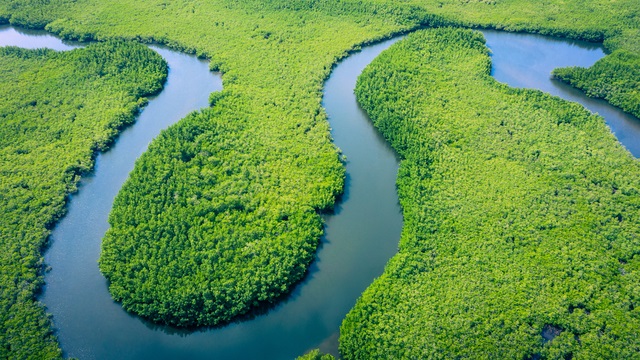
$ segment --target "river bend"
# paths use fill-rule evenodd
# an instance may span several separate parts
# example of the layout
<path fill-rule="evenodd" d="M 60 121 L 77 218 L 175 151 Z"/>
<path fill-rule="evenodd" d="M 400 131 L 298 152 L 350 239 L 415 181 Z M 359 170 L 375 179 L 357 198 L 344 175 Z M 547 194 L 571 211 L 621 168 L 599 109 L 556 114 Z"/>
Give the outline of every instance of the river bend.
<path fill-rule="evenodd" d="M 395 254 L 402 226 L 402 218 L 395 188 L 398 158 L 373 127 L 357 103 L 353 91 L 357 77 L 369 62 L 400 38 L 395 38 L 363 49 L 338 63 L 325 85 L 323 104 L 328 114 L 335 143 L 347 157 L 347 176 L 344 196 L 332 215 L 325 216 L 325 235 L 308 275 L 286 300 L 264 315 L 220 328 L 189 331 L 153 325 L 125 312 L 109 295 L 106 282 L 97 267 L 101 240 L 108 227 L 107 218 L 115 197 L 135 162 L 158 133 L 190 112 L 206 106 L 209 93 L 222 89 L 220 77 L 211 74 L 205 61 L 159 47 L 152 47 L 168 61 L 170 69 L 168 80 L 163 91 L 151 100 L 134 125 L 122 132 L 112 149 L 98 156 L 94 172 L 82 180 L 78 193 L 70 197 L 67 214 L 58 224 L 51 235 L 52 245 L 45 255 L 46 263 L 53 269 L 47 274 L 44 294 L 41 299 L 52 314 L 58 337 L 65 355 L 85 359 L 173 359 L 178 358 L 255 359 L 290 359 L 315 347 L 336 355 L 339 324 L 362 292 L 382 271 L 389 258 Z M 600 100 L 591 99 L 569 86 L 550 79 L 551 68 L 570 65 L 589 66 L 604 55 L 600 46 L 533 35 L 483 31 L 493 54 L 493 76 L 511 86 L 537 88 L 582 104 L 602 115 L 621 142 L 636 156 L 640 155 L 640 121 Z M 44 32 L 19 30 L 5 26 L 0 28 L 0 46 L 45 47 L 61 50 L 70 50 L 78 45 L 66 44 Z"/>

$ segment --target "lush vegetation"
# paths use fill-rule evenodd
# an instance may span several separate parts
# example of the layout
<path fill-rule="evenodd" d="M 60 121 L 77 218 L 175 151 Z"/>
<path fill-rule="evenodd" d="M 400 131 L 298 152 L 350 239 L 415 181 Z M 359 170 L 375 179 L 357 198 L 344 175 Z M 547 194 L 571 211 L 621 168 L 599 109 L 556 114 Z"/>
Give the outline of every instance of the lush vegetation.
<path fill-rule="evenodd" d="M 355 23 L 367 14 L 363 10 L 328 7 L 311 12 L 296 8 L 296 3 L 287 2 L 282 8 L 265 8 L 245 14 L 245 9 L 234 9 L 229 16 L 215 15 L 222 19 L 236 19 L 230 31 L 213 31 L 220 39 L 203 42 L 207 46 L 226 47 L 225 51 L 210 50 L 214 64 L 225 72 L 225 91 L 211 97 L 212 108 L 190 116 L 163 133 L 140 159 L 116 200 L 110 219 L 111 228 L 104 239 L 99 267 L 109 281 L 111 294 L 128 310 L 158 322 L 179 326 L 209 326 L 227 322 L 251 309 L 276 300 L 302 278 L 312 260 L 322 232 L 322 223 L 319 212 L 332 207 L 343 186 L 344 167 L 330 138 L 325 114 L 320 107 L 321 85 L 333 62 L 354 44 L 402 28 L 396 21 L 383 25 L 379 20 L 363 28 Z M 336 41 L 331 29 L 351 34 Z M 235 55 L 223 63 L 218 56 L 230 53 Z M 210 23 L 210 16 L 201 19 Z"/>
<path fill-rule="evenodd" d="M 61 355 L 42 306 L 36 301 L 35 296 L 42 283 L 43 259 L 41 253 L 52 224 L 64 214 L 66 195 L 74 191 L 81 174 L 91 170 L 95 152 L 106 148 L 121 128 L 134 120 L 139 108 L 146 103 L 143 97 L 160 90 L 167 74 L 167 66 L 159 55 L 138 43 L 108 42 L 69 52 L 59 53 L 47 50 L 26 50 L 9 47 L 0 49 L 0 227 L 0 358 L 53 358 Z"/>
<path fill-rule="evenodd" d="M 573 67 L 553 70 L 554 76 L 572 85 L 585 91 L 587 95 L 598 98 L 602 98 L 630 113 L 640 118 L 640 2 L 628 3 L 624 2 L 615 4 L 613 9 L 618 15 L 610 15 L 605 17 L 613 21 L 604 21 L 608 28 L 604 42 L 605 48 L 612 53 L 605 57 L 589 68 Z"/>
<path fill-rule="evenodd" d="M 603 98 L 626 111 L 640 117 L 640 2 L 635 0 L 607 1 L 582 0 L 541 2 L 527 0 L 412 0 L 408 2 L 426 10 L 430 13 L 442 15 L 451 20 L 467 26 L 503 29 L 509 31 L 523 31 L 593 41 L 604 41 L 605 48 L 612 54 L 602 59 L 589 69 L 577 68 L 569 68 L 556 71 L 556 76 L 583 90 L 590 96 Z"/>
<path fill-rule="evenodd" d="M 357 82 L 356 95 L 376 126 L 402 157 L 398 186 L 405 222 L 398 254 L 390 261 L 383 275 L 368 288 L 341 326 L 340 349 L 345 359 L 400 358 L 635 358 L 640 350 L 638 304 L 640 293 L 640 183 L 640 164 L 618 143 L 601 119 L 578 106 L 536 91 L 509 88 L 490 77 L 490 58 L 481 33 L 447 28 L 417 32 L 390 48 L 368 66 Z"/>
<path fill-rule="evenodd" d="M 605 57 L 589 68 L 572 67 L 553 70 L 554 76 L 569 83 L 574 86 L 583 90 L 590 96 L 605 99 L 611 103 L 640 118 L 640 51 L 635 52 L 625 49 L 621 49 Z"/>
<path fill-rule="evenodd" d="M 331 208 L 343 186 L 344 168 L 337 150 L 331 142 L 326 116 L 320 106 L 322 85 L 333 64 L 356 44 L 436 21 L 422 11 L 383 5 L 371 7 L 360 2 L 318 3 L 311 9 L 307 1 L 257 2 L 163 2 L 112 2 L 78 1 L 71 4 L 52 0 L 41 21 L 30 19 L 27 24 L 49 23 L 47 28 L 66 37 L 102 39 L 113 37 L 152 39 L 212 58 L 213 67 L 224 72 L 225 90 L 211 97 L 212 108 L 191 115 L 162 134 L 139 161 L 117 199 L 110 217 L 111 228 L 104 240 L 100 266 L 110 283 L 110 292 L 126 309 L 156 321 L 179 326 L 214 325 L 228 321 L 256 306 L 274 301 L 303 276 L 314 255 L 322 230 L 320 211 Z M 36 14 L 27 8 L 7 6 L 14 13 L 13 22 L 24 23 L 22 14 Z M 179 26 L 168 26 L 180 18 Z M 66 17 L 54 20 L 63 11 Z"/>
<path fill-rule="evenodd" d="M 335 357 L 331 355 L 321 353 L 318 349 L 314 349 L 306 354 L 297 358 L 297 360 L 335 360 Z"/>
<path fill-rule="evenodd" d="M 162 42 L 172 47 L 212 59 L 212 67 L 224 72 L 225 91 L 212 95 L 212 108 L 192 115 L 161 135 L 139 161 L 118 199 L 110 220 L 113 227 L 105 239 L 100 267 L 111 282 L 111 293 L 128 309 L 154 320 L 177 325 L 211 325 L 225 322 L 261 303 L 274 301 L 302 276 L 316 248 L 322 225 L 317 212 L 332 206 L 343 185 L 344 170 L 337 150 L 331 145 L 326 117 L 321 107 L 321 87 L 333 64 L 358 45 L 423 26 L 455 24 L 534 32 L 592 40 L 605 40 L 612 51 L 615 45 L 628 50 L 637 37 L 638 2 L 634 0 L 595 0 L 553 1 L 543 4 L 528 0 L 469 0 L 410 1 L 366 0 L 321 1 L 312 0 L 234 1 L 151 0 L 143 2 L 130 0 L 7 0 L 0 3 L 0 22 L 47 29 L 66 38 L 89 40 L 120 38 Z"/>
<path fill-rule="evenodd" d="M 634 0 L 621 0 L 613 2 L 605 0 L 589 0 L 549 1 L 544 3 L 528 0 L 408 0 L 407 3 L 426 10 L 431 14 L 437 14 L 468 27 L 492 28 L 515 32 L 528 32 L 539 33 L 553 36 L 596 41 L 606 40 L 610 42 L 627 41 L 638 36 L 637 30 L 640 26 L 640 4 Z M 383 3 L 386 0 L 370 0 Z"/>

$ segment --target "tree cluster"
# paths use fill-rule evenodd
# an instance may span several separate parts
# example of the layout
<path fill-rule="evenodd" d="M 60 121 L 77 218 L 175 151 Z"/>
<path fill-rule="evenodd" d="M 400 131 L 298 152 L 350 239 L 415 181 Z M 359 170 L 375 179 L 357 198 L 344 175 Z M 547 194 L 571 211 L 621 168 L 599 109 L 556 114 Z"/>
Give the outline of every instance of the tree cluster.
<path fill-rule="evenodd" d="M 113 41 L 67 52 L 58 53 L 50 50 L 26 50 L 12 47 L 0 48 L 0 308 L 0 358 L 53 358 L 61 355 L 50 327 L 50 321 L 35 296 L 43 281 L 43 261 L 41 250 L 53 225 L 64 213 L 67 195 L 75 191 L 80 176 L 92 169 L 95 152 L 106 148 L 122 127 L 134 121 L 140 107 L 146 103 L 144 96 L 152 95 L 161 89 L 167 74 L 167 65 L 158 54 L 139 44 Z"/>
<path fill-rule="evenodd" d="M 640 320 L 637 308 L 640 297 L 640 164 L 617 141 L 601 118 L 579 106 L 534 90 L 512 89 L 490 77 L 490 58 L 481 33 L 469 30 L 447 28 L 417 32 L 391 47 L 369 65 L 358 80 L 356 96 L 376 126 L 402 157 L 397 184 L 405 221 L 398 254 L 388 264 L 383 275 L 367 289 L 341 325 L 340 351 L 346 359 L 401 358 L 632 358 L 638 355 L 640 343 L 636 335 Z"/>

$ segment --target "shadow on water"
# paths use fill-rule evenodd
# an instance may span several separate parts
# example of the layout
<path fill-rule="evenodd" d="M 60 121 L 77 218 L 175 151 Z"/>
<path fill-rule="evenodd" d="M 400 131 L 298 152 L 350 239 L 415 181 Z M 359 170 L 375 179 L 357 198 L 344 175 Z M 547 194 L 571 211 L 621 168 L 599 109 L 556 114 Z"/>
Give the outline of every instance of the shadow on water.
<path fill-rule="evenodd" d="M 351 179 L 351 174 L 347 172 L 345 176 L 343 193 L 338 197 L 334 206 L 334 207 L 320 214 L 325 222 L 325 230 L 327 227 L 326 221 L 330 219 L 333 215 L 334 216 L 340 215 L 343 209 L 343 203 L 348 202 L 350 197 Z M 324 240 L 327 241 L 326 236 L 323 236 Z M 348 166 L 348 162 L 344 164 Z"/>

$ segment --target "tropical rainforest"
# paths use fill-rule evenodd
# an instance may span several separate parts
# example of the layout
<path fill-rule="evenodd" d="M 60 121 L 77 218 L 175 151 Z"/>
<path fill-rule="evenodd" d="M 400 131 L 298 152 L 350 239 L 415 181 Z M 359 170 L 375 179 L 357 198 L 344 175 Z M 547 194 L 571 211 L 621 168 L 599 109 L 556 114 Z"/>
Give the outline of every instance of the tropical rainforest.
<path fill-rule="evenodd" d="M 145 106 L 145 97 L 160 91 L 167 75 L 167 66 L 163 59 L 145 46 L 133 42 L 110 41 L 63 53 L 47 50 L 26 50 L 12 47 L 0 48 L 0 204 L 0 295 L 0 358 L 48 358 L 60 356 L 61 352 L 51 332 L 50 321 L 34 296 L 43 281 L 43 261 L 41 253 L 53 224 L 64 214 L 67 195 L 74 192 L 81 176 L 92 169 L 95 152 L 106 149 L 120 129 L 134 121 L 140 107 Z"/>
<path fill-rule="evenodd" d="M 99 265 L 110 283 L 110 292 L 126 309 L 158 322 L 180 326 L 220 325 L 263 304 L 274 302 L 301 279 L 314 255 L 323 228 L 319 212 L 332 208 L 344 185 L 345 172 L 339 150 L 333 146 L 321 100 L 322 85 L 335 63 L 364 44 L 424 27 L 482 27 L 531 32 L 602 42 L 611 53 L 590 69 L 558 69 L 556 76 L 631 112 L 638 108 L 637 77 L 640 36 L 640 3 L 635 0 L 549 1 L 543 4 L 529 0 L 413 0 L 398 2 L 383 0 L 164 1 L 100 0 L 7 0 L 0 3 L 0 23 L 45 29 L 67 39 L 104 41 L 119 38 L 160 44 L 211 59 L 212 70 L 222 71 L 225 90 L 211 95 L 211 108 L 194 113 L 161 134 L 140 159 L 116 200 Z M 637 209 L 637 164 L 615 141 L 601 120 L 582 109 L 535 92 L 509 90 L 488 78 L 488 56 L 478 34 L 450 29 L 419 35 L 395 50 L 400 60 L 416 59 L 401 77 L 412 94 L 394 81 L 395 96 L 374 87 L 375 79 L 360 81 L 358 95 L 378 127 L 404 159 L 399 185 L 406 222 L 400 253 L 345 320 L 342 350 L 350 359 L 378 355 L 386 349 L 396 356 L 429 349 L 418 342 L 433 338 L 433 355 L 449 340 L 452 352 L 474 351 L 504 349 L 504 355 L 588 354 L 602 337 L 603 353 L 631 349 L 622 345 L 635 318 L 621 299 L 608 299 L 616 286 L 633 295 L 634 216 L 626 211 Z M 55 356 L 55 341 L 49 335 L 31 338 L 34 345 L 15 340 L 18 309 L 4 307 L 0 340 L 8 357 L 30 354 L 37 358 Z M 2 302 L 21 292 L 41 330 L 50 325 L 33 300 L 41 281 L 37 275 L 20 282 L 12 275 L 2 279 Z M 468 79 L 450 72 L 458 87 L 452 90 L 441 77 L 431 84 L 424 79 L 429 60 L 467 75 Z M 46 231 L 21 220 L 20 225 L 40 234 L 40 240 L 23 246 L 33 258 L 30 271 L 38 272 Z M 398 316 L 411 314 L 408 304 L 426 312 L 415 323 L 435 321 L 429 331 L 415 334 L 414 320 Z M 414 42 L 444 37 L 440 59 L 421 49 Z M 512 299 L 504 293 L 477 301 L 478 293 L 502 284 L 515 292 Z M 486 89 L 499 109 L 476 104 L 482 98 L 468 86 Z M 444 311 L 461 311 L 456 304 L 478 307 L 464 313 L 477 316 L 467 322 Z M 436 262 L 450 262 L 442 283 L 430 272 Z M 435 250 L 437 233 L 447 232 L 451 247 Z M 426 207 L 423 203 L 446 185 L 451 193 Z M 443 91 L 435 109 L 423 103 L 437 88 Z M 542 331 L 561 333 L 543 347 L 539 342 Z M 375 66 L 392 71 L 397 64 L 388 55 Z M 20 268 L 24 257 L 12 257 L 6 263 Z M 499 333 L 508 337 L 510 346 L 498 346 Z M 478 239 L 488 239 L 481 250 L 469 245 Z M 506 256 L 509 236 L 516 257 Z M 455 54 L 460 70 L 445 60 Z M 611 273 L 616 261 L 624 276 Z M 577 156 L 588 143 L 590 156 Z M 450 300 L 434 299 L 436 289 Z M 459 157 L 447 157 L 449 149 L 459 151 Z M 519 304 L 504 309 L 503 299 Z M 390 79 L 388 74 L 379 73 L 381 83 Z M 486 283 L 488 275 L 495 276 L 496 283 Z M 400 102 L 391 104 L 380 93 Z M 484 174 L 485 165 L 497 173 Z M 396 318 L 386 322 L 372 316 Z M 590 220 L 578 225 L 579 215 Z M 437 139 L 428 129 L 442 132 Z M 548 299 L 534 291 L 547 291 Z M 491 129 L 499 119 L 506 123 Z M 381 104 L 366 103 L 375 97 Z M 103 104 L 102 110 L 119 107 Z"/>
<path fill-rule="evenodd" d="M 557 78 L 585 91 L 589 96 L 603 99 L 640 118 L 640 47 L 635 52 L 624 49 L 615 52 L 599 61 L 588 69 L 576 67 L 555 69 L 553 75 Z"/>
<path fill-rule="evenodd" d="M 637 256 L 640 246 L 640 164 L 613 136 L 602 119 L 579 106 L 534 90 L 512 89 L 490 77 L 491 61 L 481 33 L 465 29 L 445 28 L 415 32 L 383 53 L 368 66 L 358 80 L 355 94 L 375 125 L 402 158 L 397 184 L 405 221 L 398 253 L 388 264 L 383 275 L 367 289 L 341 326 L 340 351 L 346 359 L 401 358 L 601 358 L 632 358 L 638 356 L 640 317 L 636 307 L 640 297 L 640 262 Z"/>

